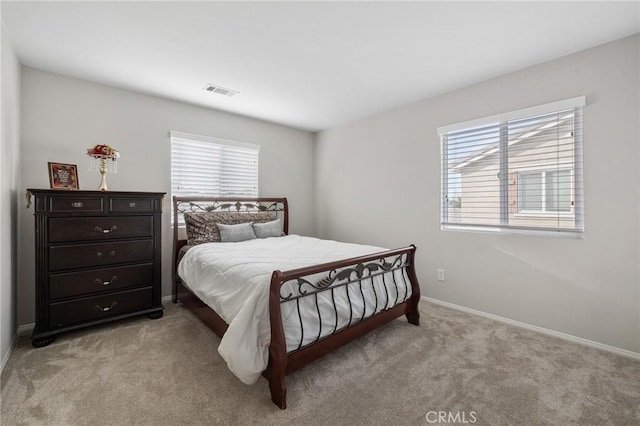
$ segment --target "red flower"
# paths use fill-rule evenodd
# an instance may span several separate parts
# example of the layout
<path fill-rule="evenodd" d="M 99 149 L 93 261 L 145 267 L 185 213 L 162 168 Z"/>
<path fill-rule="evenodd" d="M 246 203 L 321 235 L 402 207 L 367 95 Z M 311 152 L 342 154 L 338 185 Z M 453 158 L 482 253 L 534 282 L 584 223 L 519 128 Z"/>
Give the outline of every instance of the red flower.
<path fill-rule="evenodd" d="M 114 159 L 119 157 L 119 152 L 114 148 L 108 145 L 103 144 L 99 144 L 91 148 L 87 149 L 87 155 L 95 157 L 106 157 Z"/>

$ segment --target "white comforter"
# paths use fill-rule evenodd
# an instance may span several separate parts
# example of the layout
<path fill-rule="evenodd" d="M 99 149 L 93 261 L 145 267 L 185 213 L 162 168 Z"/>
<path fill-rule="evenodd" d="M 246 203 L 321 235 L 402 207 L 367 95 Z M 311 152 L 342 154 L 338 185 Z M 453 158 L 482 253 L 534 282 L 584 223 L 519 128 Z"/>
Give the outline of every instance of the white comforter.
<path fill-rule="evenodd" d="M 294 235 L 252 240 L 236 243 L 211 243 L 198 245 L 188 250 L 178 266 L 178 274 L 190 289 L 221 316 L 229 326 L 222 340 L 218 350 L 227 363 L 230 370 L 245 384 L 254 384 L 268 365 L 268 348 L 270 341 L 270 325 L 268 307 L 268 294 L 271 275 L 274 270 L 284 271 L 378 252 L 386 250 L 378 247 L 344 243 Z M 329 334 L 335 325 L 335 315 L 329 294 L 324 294 L 320 299 L 319 308 L 322 313 L 322 322 L 320 326 L 315 303 L 312 309 L 300 309 L 305 323 L 303 345 L 315 340 L 319 333 L 323 336 Z M 343 288 L 336 290 L 335 300 L 338 310 L 339 328 L 346 325 L 352 309 L 354 318 L 359 318 L 364 308 L 368 316 L 379 303 L 378 311 L 384 307 L 384 299 L 379 296 L 377 302 L 370 286 L 364 286 L 365 304 L 369 307 L 363 307 L 362 298 L 352 297 L 351 306 L 347 303 Z M 288 351 L 296 349 L 302 341 L 298 313 L 294 303 L 286 303 L 281 306 Z M 406 289 L 381 283 L 377 278 L 378 295 L 385 291 L 381 285 L 387 285 L 387 296 L 391 300 L 408 297 Z"/>

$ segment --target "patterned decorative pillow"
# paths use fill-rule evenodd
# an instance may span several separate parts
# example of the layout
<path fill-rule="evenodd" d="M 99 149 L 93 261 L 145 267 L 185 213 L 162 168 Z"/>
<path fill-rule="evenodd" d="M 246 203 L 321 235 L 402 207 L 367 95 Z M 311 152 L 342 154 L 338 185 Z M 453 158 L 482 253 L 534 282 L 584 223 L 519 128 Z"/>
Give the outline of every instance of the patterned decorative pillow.
<path fill-rule="evenodd" d="M 216 224 L 218 223 L 227 224 L 235 224 L 252 222 L 257 223 L 269 222 L 275 220 L 275 213 L 271 212 L 228 212 L 190 212 L 184 213 L 184 218 L 186 226 L 187 240 L 187 245 L 194 245 L 211 242 L 221 242 L 220 233 Z"/>
<path fill-rule="evenodd" d="M 239 242 L 249 240 L 256 239 L 256 233 L 255 235 L 252 225 L 253 225 L 252 221 L 247 223 L 243 223 L 232 225 L 227 225 L 219 223 L 217 225 L 221 238 L 221 243 Z"/>
<path fill-rule="evenodd" d="M 277 220 L 263 223 L 253 223 L 253 230 L 257 238 L 261 238 L 276 237 L 282 236 L 283 232 L 282 229 L 281 220 L 278 218 Z"/>

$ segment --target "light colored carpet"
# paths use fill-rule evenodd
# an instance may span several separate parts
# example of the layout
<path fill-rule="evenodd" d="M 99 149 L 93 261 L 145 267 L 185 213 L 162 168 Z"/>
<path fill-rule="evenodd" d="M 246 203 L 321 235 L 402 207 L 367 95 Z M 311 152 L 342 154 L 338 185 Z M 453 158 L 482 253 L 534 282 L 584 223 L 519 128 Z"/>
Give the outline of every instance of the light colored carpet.
<path fill-rule="evenodd" d="M 1 375 L 1 425 L 220 425 L 243 424 L 419 425 L 436 424 L 438 413 L 427 413 L 445 411 L 448 422 L 500 425 L 636 425 L 640 424 L 640 362 L 423 302 L 421 303 L 422 326 L 414 327 L 401 318 L 288 377 L 288 410 L 282 411 L 271 403 L 267 383 L 262 377 L 255 386 L 244 385 L 229 372 L 216 350 L 219 340 L 185 309 L 168 302 L 164 318 L 154 321 L 143 317 L 61 336 L 48 347 L 33 349 L 27 337 L 20 340 Z"/>

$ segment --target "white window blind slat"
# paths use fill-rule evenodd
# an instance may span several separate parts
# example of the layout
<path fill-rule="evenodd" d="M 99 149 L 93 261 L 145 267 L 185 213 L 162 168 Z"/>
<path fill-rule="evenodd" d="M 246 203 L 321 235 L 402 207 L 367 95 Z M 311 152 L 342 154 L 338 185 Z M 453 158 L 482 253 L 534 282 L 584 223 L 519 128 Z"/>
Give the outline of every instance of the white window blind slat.
<path fill-rule="evenodd" d="M 584 96 L 563 101 L 440 128 L 442 156 L 442 175 L 441 225 L 443 229 L 454 229 L 506 231 L 582 233 L 584 229 L 582 169 L 582 107 L 585 103 Z M 548 108 L 562 108 L 553 111 Z"/>

